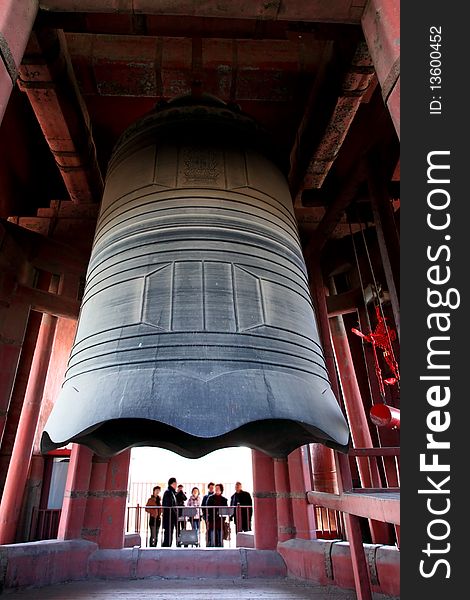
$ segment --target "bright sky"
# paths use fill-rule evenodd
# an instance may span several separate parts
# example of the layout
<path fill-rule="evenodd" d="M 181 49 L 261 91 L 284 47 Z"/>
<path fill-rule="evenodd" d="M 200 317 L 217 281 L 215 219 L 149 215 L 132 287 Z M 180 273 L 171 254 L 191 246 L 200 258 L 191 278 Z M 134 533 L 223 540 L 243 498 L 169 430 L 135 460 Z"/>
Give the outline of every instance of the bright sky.
<path fill-rule="evenodd" d="M 229 448 L 216 451 L 199 459 L 190 459 L 184 458 L 174 453 L 160 448 L 146 447 L 142 448 L 133 448 L 131 452 L 130 479 L 130 485 L 134 482 L 166 482 L 172 476 L 176 477 L 178 482 L 186 483 L 201 482 L 232 482 L 241 481 L 244 489 L 251 493 L 253 489 L 251 449 L 245 447 Z M 226 490 L 223 495 L 230 496 L 234 490 Z M 187 494 L 191 490 L 185 490 Z"/>

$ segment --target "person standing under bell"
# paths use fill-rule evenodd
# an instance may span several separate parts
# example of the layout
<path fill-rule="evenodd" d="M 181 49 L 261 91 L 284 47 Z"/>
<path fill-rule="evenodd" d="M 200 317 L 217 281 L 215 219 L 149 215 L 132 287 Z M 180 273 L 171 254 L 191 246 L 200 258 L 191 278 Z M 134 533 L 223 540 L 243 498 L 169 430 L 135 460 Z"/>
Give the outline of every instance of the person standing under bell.
<path fill-rule="evenodd" d="M 223 484 L 220 483 L 215 485 L 215 493 L 208 498 L 207 505 L 207 520 L 209 536 L 209 545 L 212 547 L 223 547 L 223 535 L 225 518 L 219 514 L 219 507 L 223 506 L 227 507 L 228 503 L 227 499 L 222 494 L 224 488 Z"/>
<path fill-rule="evenodd" d="M 173 535 L 177 522 L 177 502 L 175 493 L 177 485 L 176 478 L 173 477 L 168 480 L 168 488 L 164 493 L 162 501 L 163 513 L 163 521 L 164 537 L 162 547 L 171 547 L 173 539 Z"/>
<path fill-rule="evenodd" d="M 147 501 L 145 510 L 149 515 L 149 547 L 156 547 L 161 523 L 161 500 L 160 496 L 161 486 L 155 486 L 150 497 Z"/>
<path fill-rule="evenodd" d="M 253 503 L 252 498 L 249 492 L 243 490 L 241 482 L 236 482 L 235 487 L 235 492 L 231 497 L 230 505 L 235 507 L 234 515 L 230 518 L 235 522 L 237 532 L 244 532 L 251 531 L 251 523 L 253 508 L 252 510 Z M 240 508 L 237 508 L 238 504 Z"/>
<path fill-rule="evenodd" d="M 187 507 L 191 507 L 195 509 L 194 514 L 190 519 L 191 526 L 193 530 L 199 531 L 200 519 L 200 511 L 201 501 L 199 492 L 199 488 L 193 487 L 191 495 L 187 502 Z"/>

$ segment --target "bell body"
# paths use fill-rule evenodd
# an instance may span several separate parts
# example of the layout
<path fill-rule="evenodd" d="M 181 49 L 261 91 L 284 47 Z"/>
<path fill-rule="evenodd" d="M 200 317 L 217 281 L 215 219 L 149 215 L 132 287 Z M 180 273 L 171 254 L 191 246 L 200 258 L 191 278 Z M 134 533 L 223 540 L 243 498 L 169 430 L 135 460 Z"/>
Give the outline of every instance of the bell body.
<path fill-rule="evenodd" d="M 247 445 L 275 456 L 284 456 L 303 443 L 316 441 L 344 451 L 350 438 L 347 426 L 329 384 L 314 317 L 292 203 L 286 180 L 260 145 L 256 126 L 248 119 L 218 104 L 210 106 L 175 106 L 148 116 L 126 131 L 115 149 L 109 169 L 88 272 L 78 328 L 63 387 L 43 433 L 42 450 L 47 451 L 72 441 L 85 444 L 99 454 L 109 457 L 131 446 L 156 445 L 195 458 L 225 446 Z"/>

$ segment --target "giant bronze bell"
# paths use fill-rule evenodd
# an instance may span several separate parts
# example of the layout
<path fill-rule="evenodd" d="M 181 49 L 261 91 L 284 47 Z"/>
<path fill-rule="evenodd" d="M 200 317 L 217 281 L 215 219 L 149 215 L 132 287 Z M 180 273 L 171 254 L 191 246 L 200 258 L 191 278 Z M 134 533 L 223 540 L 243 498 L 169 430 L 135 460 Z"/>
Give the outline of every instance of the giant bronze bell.
<path fill-rule="evenodd" d="M 131 446 L 157 445 L 194 459 L 221 447 L 246 445 L 280 458 L 304 443 L 319 442 L 344 451 L 349 443 L 348 428 L 329 383 L 315 321 L 291 198 L 284 176 L 269 157 L 269 148 L 254 121 L 214 99 L 203 98 L 198 101 L 186 98 L 171 102 L 140 120 L 121 136 L 111 159 L 86 282 L 78 329 L 63 387 L 42 435 L 43 452 L 74 442 L 85 444 L 100 455 L 111 456 Z"/>

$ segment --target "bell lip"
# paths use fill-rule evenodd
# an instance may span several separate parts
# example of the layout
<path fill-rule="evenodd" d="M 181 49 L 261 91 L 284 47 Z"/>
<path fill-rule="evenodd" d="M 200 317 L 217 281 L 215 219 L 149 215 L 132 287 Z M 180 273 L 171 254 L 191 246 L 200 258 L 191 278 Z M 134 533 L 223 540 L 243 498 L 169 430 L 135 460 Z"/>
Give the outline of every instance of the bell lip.
<path fill-rule="evenodd" d="M 313 433 L 315 427 L 299 421 L 284 419 L 266 419 L 246 423 L 238 428 L 210 438 L 197 436 L 180 429 L 152 419 L 132 418 L 127 418 L 101 422 L 65 440 L 54 441 L 45 429 L 41 435 L 40 450 L 43 455 L 74 442 L 87 447 L 100 457 L 107 458 L 115 456 L 132 447 L 157 447 L 171 451 L 185 458 L 192 459 L 201 458 L 217 450 L 229 447 L 238 447 L 242 446 L 258 450 L 273 458 L 286 458 L 293 450 L 310 443 L 319 443 L 344 454 L 348 453 L 351 442 L 350 430 L 347 431 L 347 442 L 343 445 L 317 428 L 318 434 Z M 184 438 L 183 443 L 179 445 L 166 440 L 149 439 L 114 445 L 114 449 L 105 441 L 94 443 L 92 435 L 107 425 L 121 422 L 122 429 L 127 430 L 126 423 L 130 421 L 138 421 L 141 426 L 143 422 L 155 428 L 155 424 L 160 425 L 160 430 L 167 436 L 179 436 Z M 277 439 L 284 441 L 283 447 L 280 443 L 268 444 L 269 433 L 274 434 L 273 428 L 277 428 Z M 272 428 L 262 437 L 253 430 L 255 426 L 262 428 Z M 239 439 L 248 432 L 249 439 Z M 203 442 L 199 452 L 196 446 Z"/>

